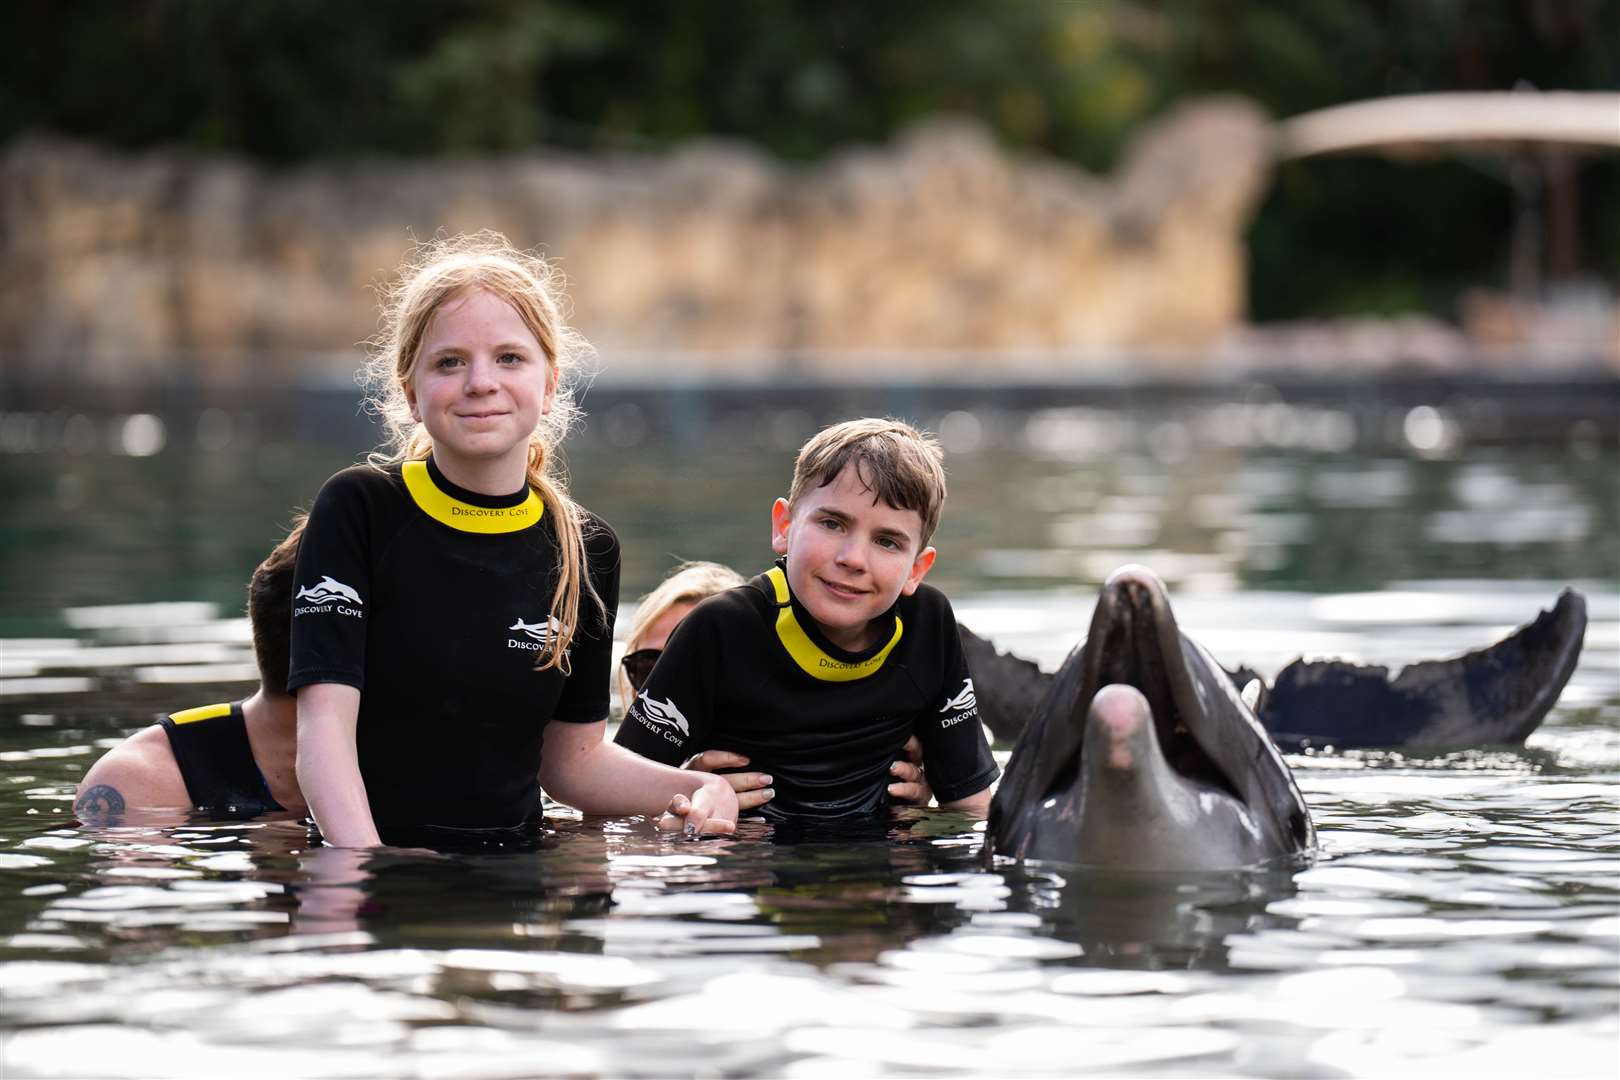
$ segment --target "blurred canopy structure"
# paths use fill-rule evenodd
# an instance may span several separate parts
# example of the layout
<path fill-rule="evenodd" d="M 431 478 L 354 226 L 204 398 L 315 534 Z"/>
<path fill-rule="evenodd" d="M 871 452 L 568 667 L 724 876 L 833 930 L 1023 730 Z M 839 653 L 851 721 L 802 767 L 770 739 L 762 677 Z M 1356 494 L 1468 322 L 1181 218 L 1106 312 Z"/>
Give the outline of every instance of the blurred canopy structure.
<path fill-rule="evenodd" d="M 1551 247 L 1551 266 L 1567 271 L 1581 266 L 1578 189 L 1572 181 L 1575 157 L 1596 151 L 1620 149 L 1620 93 L 1545 93 L 1522 87 L 1507 92 L 1406 95 L 1341 105 L 1290 118 L 1278 131 L 1279 155 L 1285 159 L 1325 154 L 1380 153 L 1399 159 L 1464 154 L 1505 161 L 1504 177 L 1517 197 L 1511 263 L 1512 288 L 1522 301 L 1533 301 L 1539 291 L 1542 249 Z"/>
<path fill-rule="evenodd" d="M 1608 0 L 1187 0 L 1086 2 L 943 0 L 759 0 L 648 4 L 632 0 L 458 0 L 386 5 L 333 4 L 325 0 L 129 0 L 113 3 L 12 0 L 0 13 L 7 39 L 23 44 L 0 73 L 0 144 L 29 131 L 55 132 L 131 149 L 173 144 L 281 163 L 359 156 L 477 154 L 543 147 L 654 150 L 706 135 L 741 138 L 789 161 L 813 161 L 852 143 L 878 142 L 927 115 L 954 111 L 983 119 L 1008 146 L 1034 148 L 1098 171 L 1111 167 L 1136 128 L 1188 94 L 1240 92 L 1279 117 L 1392 93 L 1505 89 L 1522 80 L 1553 90 L 1611 89 L 1620 82 L 1620 5 Z M 1508 262 L 1499 238 L 1513 218 L 1513 200 L 1499 184 L 1452 161 L 1394 174 L 1388 162 L 1363 160 L 1285 171 L 1253 228 L 1251 293 L 1256 317 L 1446 307 L 1459 287 Z M 1590 262 L 1569 271 L 1615 278 L 1610 252 L 1620 249 L 1620 167 L 1610 159 L 1580 172 Z M 1402 199 L 1381 198 L 1396 183 Z"/>

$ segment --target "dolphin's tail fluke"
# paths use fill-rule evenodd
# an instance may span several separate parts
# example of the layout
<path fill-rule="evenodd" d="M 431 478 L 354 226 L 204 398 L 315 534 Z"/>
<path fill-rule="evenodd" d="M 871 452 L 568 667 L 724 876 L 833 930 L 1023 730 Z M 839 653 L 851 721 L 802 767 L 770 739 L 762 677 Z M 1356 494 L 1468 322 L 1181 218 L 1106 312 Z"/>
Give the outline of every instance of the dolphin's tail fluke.
<path fill-rule="evenodd" d="M 1440 752 L 1490 745 L 1518 745 L 1536 729 L 1555 704 L 1578 663 L 1587 621 L 1585 598 L 1578 592 L 1566 587 L 1553 608 L 1494 645 L 1449 659 L 1412 664 L 1391 680 L 1387 668 L 1334 661 L 1294 661 L 1277 676 L 1260 717 L 1280 747 L 1291 752 L 1308 746 L 1346 748 L 1396 746 Z"/>

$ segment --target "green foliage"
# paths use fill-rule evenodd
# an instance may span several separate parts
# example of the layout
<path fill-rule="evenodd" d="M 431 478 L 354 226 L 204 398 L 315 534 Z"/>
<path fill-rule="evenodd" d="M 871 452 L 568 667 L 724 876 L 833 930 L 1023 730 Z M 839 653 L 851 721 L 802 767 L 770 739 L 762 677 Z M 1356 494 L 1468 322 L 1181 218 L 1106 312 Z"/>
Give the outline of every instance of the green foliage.
<path fill-rule="evenodd" d="M 509 151 L 539 146 L 656 150 L 699 135 L 744 138 L 787 160 L 811 161 L 853 143 L 884 141 L 922 116 L 945 110 L 980 117 L 1010 146 L 1037 149 L 1097 170 L 1110 167 L 1138 127 L 1182 96 L 1231 91 L 1254 98 L 1277 117 L 1392 92 L 1509 88 L 1522 80 L 1548 90 L 1620 86 L 1620 4 L 1612 0 L 1041 0 L 402 0 L 11 0 L 0 12 L 14 54 L 0 78 L 0 142 L 29 129 L 52 130 L 128 147 L 179 144 L 280 163 L 367 154 L 414 156 Z M 1456 164 L 1422 176 L 1363 161 L 1288 166 L 1255 231 L 1255 310 L 1277 316 L 1348 305 L 1381 308 L 1415 296 L 1443 306 L 1450 283 L 1501 261 L 1500 244 L 1479 240 L 1479 222 L 1502 220 L 1507 189 Z M 1599 166 L 1584 228 L 1597 239 L 1620 236 L 1615 169 Z M 1593 269 L 1613 276 L 1612 257 L 1594 244 Z"/>

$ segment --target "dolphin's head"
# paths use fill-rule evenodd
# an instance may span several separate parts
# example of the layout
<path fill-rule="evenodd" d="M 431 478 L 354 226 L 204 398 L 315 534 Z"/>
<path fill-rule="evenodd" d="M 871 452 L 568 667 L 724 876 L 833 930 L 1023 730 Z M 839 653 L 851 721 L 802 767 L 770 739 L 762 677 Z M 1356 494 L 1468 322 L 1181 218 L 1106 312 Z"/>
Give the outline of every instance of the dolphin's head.
<path fill-rule="evenodd" d="M 1227 673 L 1197 644 L 1179 630 L 1163 584 L 1147 569 L 1131 565 L 1112 574 L 1098 598 L 1087 641 L 1067 658 L 1019 742 L 992 807 L 990 833 L 995 850 L 1002 854 L 1126 868 L 1199 869 L 1247 865 L 1314 846 L 1309 816 L 1289 771 Z"/>

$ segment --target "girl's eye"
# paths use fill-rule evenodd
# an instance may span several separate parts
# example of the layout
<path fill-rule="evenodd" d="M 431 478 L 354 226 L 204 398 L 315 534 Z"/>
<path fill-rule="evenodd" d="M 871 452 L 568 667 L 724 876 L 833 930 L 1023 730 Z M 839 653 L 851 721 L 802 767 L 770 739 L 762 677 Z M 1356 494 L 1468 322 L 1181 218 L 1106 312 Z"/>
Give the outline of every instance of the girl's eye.
<path fill-rule="evenodd" d="M 448 369 L 456 366 L 461 363 L 461 357 L 453 355 L 440 356 L 435 362 L 433 366 L 437 369 Z"/>
<path fill-rule="evenodd" d="M 510 352 L 501 355 L 499 362 L 503 364 L 514 365 L 523 363 L 526 359 L 522 355 Z"/>

